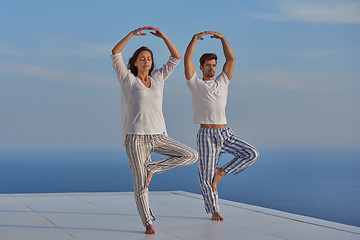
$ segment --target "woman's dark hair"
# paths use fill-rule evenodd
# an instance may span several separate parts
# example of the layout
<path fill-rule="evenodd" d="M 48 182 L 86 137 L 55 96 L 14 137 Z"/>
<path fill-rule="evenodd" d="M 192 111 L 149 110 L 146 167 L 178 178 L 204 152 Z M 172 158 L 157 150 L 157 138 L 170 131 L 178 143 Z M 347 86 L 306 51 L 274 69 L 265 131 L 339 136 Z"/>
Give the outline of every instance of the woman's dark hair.
<path fill-rule="evenodd" d="M 199 61 L 200 61 L 200 65 L 203 66 L 205 61 L 207 60 L 211 60 L 215 59 L 217 63 L 217 55 L 213 53 L 206 53 L 202 55 Z"/>
<path fill-rule="evenodd" d="M 134 52 L 133 56 L 130 58 L 128 63 L 128 67 L 132 73 L 133 73 L 136 77 L 138 73 L 138 70 L 136 66 L 135 67 L 135 63 L 137 59 L 139 54 L 143 51 L 148 51 L 151 55 L 152 63 L 151 67 L 149 71 L 149 75 L 150 75 L 154 68 L 154 62 L 153 55 L 152 51 L 148 48 L 144 46 L 142 46 Z"/>

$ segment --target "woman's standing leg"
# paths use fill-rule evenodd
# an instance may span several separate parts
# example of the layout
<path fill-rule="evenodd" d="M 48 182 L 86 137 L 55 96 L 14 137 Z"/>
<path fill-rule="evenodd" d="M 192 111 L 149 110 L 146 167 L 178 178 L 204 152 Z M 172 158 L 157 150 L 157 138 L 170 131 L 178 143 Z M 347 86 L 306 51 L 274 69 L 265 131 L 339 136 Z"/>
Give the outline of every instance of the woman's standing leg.
<path fill-rule="evenodd" d="M 153 215 L 149 206 L 148 192 L 148 188 L 146 187 L 147 175 L 147 171 L 146 167 L 150 154 L 152 148 L 151 139 L 151 135 L 137 135 L 127 134 L 125 141 L 127 154 L 129 162 L 131 169 L 132 176 L 134 183 L 134 191 L 135 199 L 138 211 L 144 226 L 147 227 L 152 224 L 155 219 L 154 215 Z"/>

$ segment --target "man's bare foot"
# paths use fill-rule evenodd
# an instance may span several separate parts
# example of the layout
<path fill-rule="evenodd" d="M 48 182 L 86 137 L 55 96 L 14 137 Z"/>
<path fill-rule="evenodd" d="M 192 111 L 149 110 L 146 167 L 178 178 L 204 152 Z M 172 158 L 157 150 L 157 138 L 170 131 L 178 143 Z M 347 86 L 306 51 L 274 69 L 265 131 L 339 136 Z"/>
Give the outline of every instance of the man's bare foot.
<path fill-rule="evenodd" d="M 213 214 L 212 212 L 212 216 L 211 220 L 216 221 L 223 221 L 225 220 L 221 217 L 219 212 L 214 212 Z"/>
<path fill-rule="evenodd" d="M 217 190 L 217 186 L 220 181 L 222 178 L 223 177 L 227 174 L 224 169 L 220 168 L 216 168 L 215 171 L 215 173 L 212 185 L 213 191 L 214 192 L 218 191 Z"/>
<path fill-rule="evenodd" d="M 147 179 L 146 188 L 150 187 L 149 186 L 149 184 L 153 175 L 153 173 L 149 171 L 147 171 Z"/>
<path fill-rule="evenodd" d="M 146 229 L 145 234 L 151 234 L 155 235 L 156 234 L 154 229 L 151 223 L 150 225 L 146 226 Z"/>

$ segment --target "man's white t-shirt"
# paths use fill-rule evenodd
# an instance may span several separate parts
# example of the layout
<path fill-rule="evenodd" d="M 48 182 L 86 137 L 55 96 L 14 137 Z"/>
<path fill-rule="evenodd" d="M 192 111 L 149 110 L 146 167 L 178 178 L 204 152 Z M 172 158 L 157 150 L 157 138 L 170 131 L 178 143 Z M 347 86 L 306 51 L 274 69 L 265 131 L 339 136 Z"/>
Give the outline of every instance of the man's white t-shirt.
<path fill-rule="evenodd" d="M 225 73 L 221 72 L 216 78 L 215 80 L 205 80 L 205 81 L 198 77 L 195 72 L 193 76 L 190 80 L 187 80 L 187 84 L 191 92 L 192 96 L 194 113 L 193 115 L 193 119 L 195 123 L 204 124 L 227 124 L 225 112 L 226 105 L 227 103 L 228 85 L 230 81 Z"/>

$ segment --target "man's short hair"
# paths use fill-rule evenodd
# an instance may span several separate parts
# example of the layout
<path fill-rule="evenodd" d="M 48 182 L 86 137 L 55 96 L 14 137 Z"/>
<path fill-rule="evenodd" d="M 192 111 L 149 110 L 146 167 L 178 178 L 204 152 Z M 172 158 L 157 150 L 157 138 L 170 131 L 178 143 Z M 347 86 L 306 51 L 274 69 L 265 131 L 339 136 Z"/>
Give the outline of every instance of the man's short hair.
<path fill-rule="evenodd" d="M 215 59 L 217 63 L 217 55 L 213 53 L 206 53 L 202 55 L 199 61 L 200 61 L 200 65 L 203 66 L 203 64 L 204 64 L 206 60 L 211 60 Z"/>

